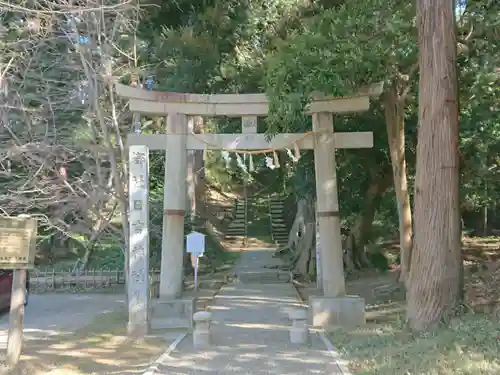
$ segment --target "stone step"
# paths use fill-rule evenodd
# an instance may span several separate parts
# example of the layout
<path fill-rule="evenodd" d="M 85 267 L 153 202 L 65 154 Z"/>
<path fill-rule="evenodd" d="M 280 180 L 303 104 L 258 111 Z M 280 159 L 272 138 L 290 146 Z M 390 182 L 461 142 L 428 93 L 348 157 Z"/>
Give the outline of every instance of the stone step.
<path fill-rule="evenodd" d="M 243 242 L 245 237 L 243 236 L 235 235 L 233 236 L 227 236 L 225 237 L 225 241 L 235 244 L 233 243 L 241 243 Z"/>
<path fill-rule="evenodd" d="M 229 233 L 225 236 L 225 240 L 230 241 L 231 241 L 243 238 L 245 237 L 245 234 L 243 233 Z"/>
<path fill-rule="evenodd" d="M 242 272 L 235 274 L 238 282 L 246 284 L 265 284 L 286 283 L 290 282 L 290 275 L 288 271 L 277 270 L 273 270 L 265 271 L 260 270 L 255 272 L 249 271 Z"/>
<path fill-rule="evenodd" d="M 245 228 L 231 228 L 226 231 L 228 233 L 226 234 L 239 233 L 244 233 L 246 232 Z"/>
<path fill-rule="evenodd" d="M 245 236 L 245 233 L 243 232 L 230 232 L 225 235 L 225 238 L 228 239 L 240 238 Z"/>
<path fill-rule="evenodd" d="M 230 228 L 239 227 L 239 228 L 244 227 L 246 226 L 246 222 L 243 220 L 233 220 L 229 225 L 228 227 Z"/>
<path fill-rule="evenodd" d="M 246 227 L 231 227 L 226 231 L 227 233 L 234 232 L 239 232 L 244 233 L 246 231 L 245 228 Z"/>
<path fill-rule="evenodd" d="M 274 232 L 275 231 L 284 231 L 288 232 L 288 228 L 287 228 L 286 224 L 282 223 L 271 223 Z"/>
<path fill-rule="evenodd" d="M 289 231 L 286 225 L 282 224 L 272 224 L 272 228 L 273 232 L 277 232 L 275 233 L 282 232 L 286 232 L 288 233 Z"/>
<path fill-rule="evenodd" d="M 276 238 L 275 236 L 274 241 L 280 244 L 284 244 L 288 243 L 288 238 Z"/>
<path fill-rule="evenodd" d="M 288 229 L 284 226 L 277 227 L 273 226 L 273 233 L 278 234 L 284 234 L 288 235 L 289 233 Z"/>
<path fill-rule="evenodd" d="M 230 230 L 242 230 L 244 231 L 246 226 L 243 224 L 244 225 L 238 224 L 234 224 L 236 225 L 231 225 L 227 228 L 228 232 Z"/>
<path fill-rule="evenodd" d="M 227 231 L 226 231 L 228 234 L 234 232 L 242 233 L 246 232 L 245 228 L 243 227 L 231 227 L 230 229 L 229 227 Z"/>
<path fill-rule="evenodd" d="M 275 236 L 274 241 L 275 241 L 281 244 L 285 244 L 288 243 L 288 238 L 276 238 Z"/>
<path fill-rule="evenodd" d="M 288 241 L 288 237 L 274 237 L 274 240 L 279 242 L 280 243 L 287 243 Z"/>
<path fill-rule="evenodd" d="M 285 223 L 284 219 L 272 219 L 271 222 L 274 226 L 274 224 L 278 225 L 285 224 Z"/>

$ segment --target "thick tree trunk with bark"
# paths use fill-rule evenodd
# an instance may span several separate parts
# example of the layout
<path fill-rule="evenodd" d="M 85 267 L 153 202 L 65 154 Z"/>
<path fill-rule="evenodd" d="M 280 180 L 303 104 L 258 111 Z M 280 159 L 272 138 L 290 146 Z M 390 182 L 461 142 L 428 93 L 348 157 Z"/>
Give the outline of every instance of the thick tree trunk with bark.
<path fill-rule="evenodd" d="M 371 265 L 365 254 L 365 246 L 368 240 L 373 227 L 373 222 L 378 206 L 381 197 L 391 185 L 392 181 L 390 170 L 383 176 L 373 177 L 365 194 L 363 210 L 353 227 L 350 231 L 349 236 L 345 241 L 344 250 L 351 253 L 347 256 L 346 268 L 352 267 L 350 263 L 360 269 Z"/>
<path fill-rule="evenodd" d="M 289 234 L 289 239 L 287 245 L 282 249 L 278 250 L 278 253 L 282 253 L 285 251 L 291 251 L 292 257 L 290 267 L 299 275 L 306 276 L 312 273 L 315 264 L 314 259 L 315 250 L 314 241 L 316 231 L 314 211 L 314 202 L 310 199 L 301 199 L 297 204 L 296 216 Z"/>
<path fill-rule="evenodd" d="M 405 147 L 405 127 L 404 123 L 405 101 L 405 95 L 402 97 L 395 82 L 385 92 L 383 100 L 391 161 L 393 173 L 394 186 L 396 197 L 398 212 L 401 259 L 401 266 L 400 281 L 406 283 L 410 268 L 412 244 L 412 215 L 410 201 L 410 194 L 408 188 L 406 168 Z"/>
<path fill-rule="evenodd" d="M 409 282 L 407 316 L 410 328 L 417 330 L 433 328 L 440 323 L 446 323 L 455 311 L 460 298 L 461 256 L 461 242 L 459 200 L 459 139 L 456 64 L 456 49 L 454 11 L 454 3 L 449 0 L 417 0 L 417 22 L 420 54 L 419 111 L 419 120 L 416 179 L 414 208 L 415 230 L 414 242 Z"/>

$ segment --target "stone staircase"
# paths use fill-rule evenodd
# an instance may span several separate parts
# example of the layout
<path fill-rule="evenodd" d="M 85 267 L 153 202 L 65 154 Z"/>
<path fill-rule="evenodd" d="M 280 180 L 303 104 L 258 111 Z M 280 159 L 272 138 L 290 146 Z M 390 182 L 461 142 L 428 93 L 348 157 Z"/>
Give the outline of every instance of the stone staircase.
<path fill-rule="evenodd" d="M 285 246 L 288 241 L 288 230 L 284 218 L 284 204 L 283 200 L 279 197 L 271 197 L 269 200 L 269 208 L 271 225 L 272 235 L 273 242 L 278 246 Z"/>
<path fill-rule="evenodd" d="M 245 247 L 246 243 L 247 229 L 247 223 L 248 217 L 245 216 L 245 199 L 236 199 L 234 205 L 234 211 L 233 218 L 228 227 L 225 237 L 226 241 L 230 242 L 235 245 Z M 252 202 L 248 201 L 247 200 L 248 207 Z"/>

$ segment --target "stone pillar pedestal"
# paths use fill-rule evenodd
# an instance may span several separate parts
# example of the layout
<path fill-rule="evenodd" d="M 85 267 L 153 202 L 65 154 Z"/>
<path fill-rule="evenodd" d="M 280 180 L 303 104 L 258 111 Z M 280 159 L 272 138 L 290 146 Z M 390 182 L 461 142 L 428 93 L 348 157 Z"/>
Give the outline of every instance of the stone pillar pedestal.
<path fill-rule="evenodd" d="M 173 329 L 186 329 L 191 332 L 193 328 L 193 313 L 195 309 L 195 298 L 185 298 L 169 300 L 161 299 L 152 300 L 151 325 L 151 329 L 154 331 L 159 331 Z"/>
<path fill-rule="evenodd" d="M 309 298 L 309 322 L 312 327 L 321 328 L 329 328 L 340 327 L 346 329 L 351 329 L 365 324 L 365 300 L 358 296 L 341 296 L 335 297 L 315 296 Z"/>

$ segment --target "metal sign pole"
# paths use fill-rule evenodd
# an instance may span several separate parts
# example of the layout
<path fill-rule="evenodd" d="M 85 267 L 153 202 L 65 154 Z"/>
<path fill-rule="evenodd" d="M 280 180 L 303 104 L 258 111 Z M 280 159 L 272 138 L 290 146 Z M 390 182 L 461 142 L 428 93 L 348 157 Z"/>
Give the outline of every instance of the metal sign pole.
<path fill-rule="evenodd" d="M 194 267 L 194 290 L 197 291 L 198 291 L 198 271 L 199 257 L 197 256 L 195 256 Z"/>

